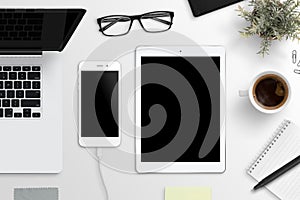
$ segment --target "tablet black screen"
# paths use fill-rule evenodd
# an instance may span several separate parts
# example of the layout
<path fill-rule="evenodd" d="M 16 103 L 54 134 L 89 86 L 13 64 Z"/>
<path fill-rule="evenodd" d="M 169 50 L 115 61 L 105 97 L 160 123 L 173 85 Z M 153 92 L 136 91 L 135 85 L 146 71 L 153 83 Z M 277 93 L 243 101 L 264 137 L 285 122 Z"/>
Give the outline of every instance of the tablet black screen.
<path fill-rule="evenodd" d="M 141 125 L 141 162 L 220 162 L 220 57 L 141 57 Z M 203 149 L 206 145 L 209 149 Z"/>

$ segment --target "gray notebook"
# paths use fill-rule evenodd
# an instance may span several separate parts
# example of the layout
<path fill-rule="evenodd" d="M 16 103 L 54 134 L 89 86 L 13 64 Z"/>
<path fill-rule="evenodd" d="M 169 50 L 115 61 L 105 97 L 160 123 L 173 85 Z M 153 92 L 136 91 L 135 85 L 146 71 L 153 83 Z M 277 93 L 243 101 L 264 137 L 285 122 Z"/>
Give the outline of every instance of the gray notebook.
<path fill-rule="evenodd" d="M 58 188 L 15 188 L 14 191 L 14 200 L 58 200 Z"/>
<path fill-rule="evenodd" d="M 267 144 L 263 151 L 251 166 L 248 171 L 248 174 L 254 178 L 255 180 L 260 181 L 267 176 L 287 163 L 295 158 L 300 155 L 300 128 L 290 121 L 284 120 L 275 132 L 274 136 Z M 300 200 L 300 164 L 289 171 L 266 186 L 266 188 L 282 200 Z"/>

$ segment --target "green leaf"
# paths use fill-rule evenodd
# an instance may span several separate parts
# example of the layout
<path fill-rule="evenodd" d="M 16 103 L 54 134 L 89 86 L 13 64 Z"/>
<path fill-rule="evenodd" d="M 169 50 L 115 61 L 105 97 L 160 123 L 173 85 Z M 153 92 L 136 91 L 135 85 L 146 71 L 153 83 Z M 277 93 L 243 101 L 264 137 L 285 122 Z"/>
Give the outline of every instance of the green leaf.
<path fill-rule="evenodd" d="M 244 19 L 250 24 L 241 31 L 240 32 L 241 36 L 246 37 L 257 35 L 261 37 L 262 39 L 259 52 L 257 53 L 263 56 L 268 54 L 273 40 L 275 39 L 279 40 L 279 41 L 283 39 L 300 40 L 300 11 L 299 13 L 300 0 L 287 0 L 283 1 L 277 0 L 249 0 L 248 6 L 251 10 L 249 11 L 239 5 L 237 9 L 238 15 Z"/>

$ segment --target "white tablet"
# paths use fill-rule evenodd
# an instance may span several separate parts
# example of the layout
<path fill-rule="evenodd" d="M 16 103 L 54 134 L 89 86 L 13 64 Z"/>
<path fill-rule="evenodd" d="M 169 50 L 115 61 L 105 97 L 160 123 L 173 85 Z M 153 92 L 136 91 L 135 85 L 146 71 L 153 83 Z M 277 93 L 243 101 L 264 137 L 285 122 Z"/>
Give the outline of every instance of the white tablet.
<path fill-rule="evenodd" d="M 225 75 L 225 48 L 217 46 L 141 46 L 136 49 L 136 90 L 135 94 L 136 146 L 136 170 L 140 173 L 221 173 L 225 171 Z"/>

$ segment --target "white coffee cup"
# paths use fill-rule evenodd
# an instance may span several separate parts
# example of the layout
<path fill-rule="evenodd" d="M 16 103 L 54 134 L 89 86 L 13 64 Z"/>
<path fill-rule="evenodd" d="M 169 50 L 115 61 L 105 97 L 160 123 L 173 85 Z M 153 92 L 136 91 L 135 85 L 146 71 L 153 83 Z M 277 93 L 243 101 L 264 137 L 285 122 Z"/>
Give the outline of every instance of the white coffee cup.
<path fill-rule="evenodd" d="M 277 113 L 283 110 L 287 105 L 291 97 L 291 90 L 290 85 L 288 81 L 281 73 L 274 71 L 265 71 L 265 72 L 258 74 L 252 81 L 248 90 L 240 90 L 239 92 L 239 96 L 242 97 L 249 97 L 251 104 L 259 111 L 263 113 L 270 114 Z M 258 84 L 260 82 L 265 79 L 270 77 L 276 77 L 283 83 L 285 90 L 284 100 L 279 104 L 276 106 L 272 107 L 268 107 L 263 105 L 256 99 L 255 95 L 255 88 Z M 286 95 L 286 91 L 287 89 L 287 93 Z"/>

